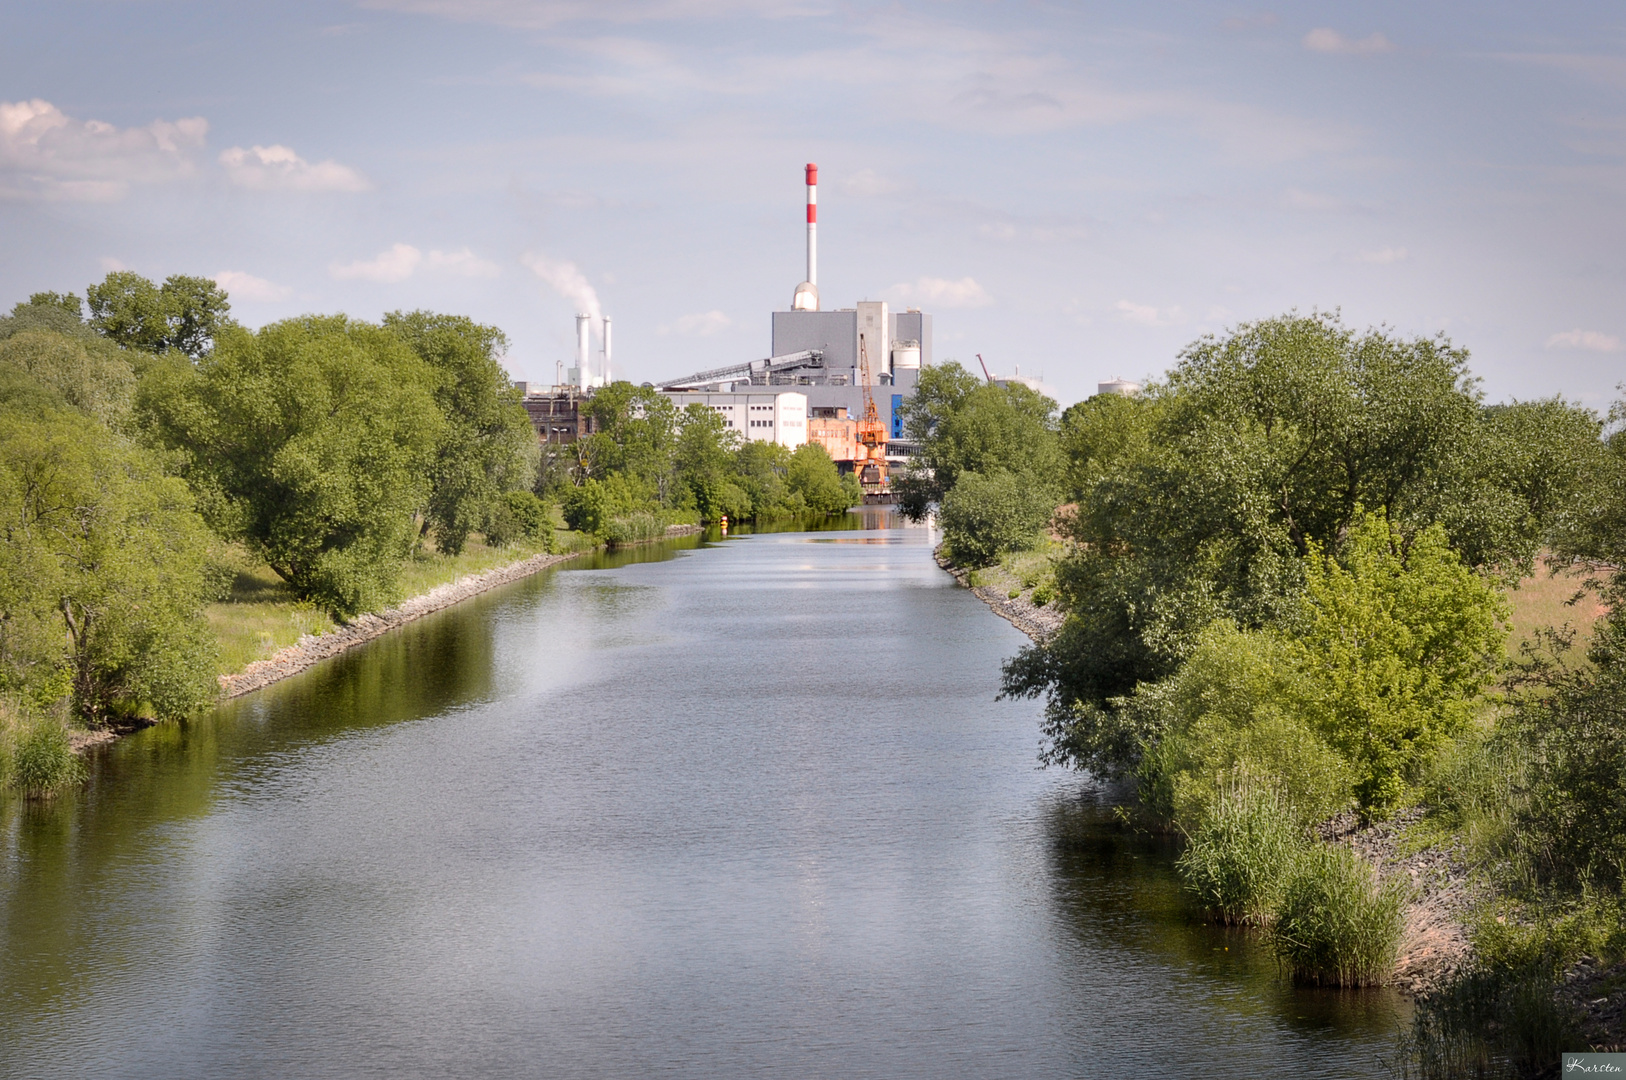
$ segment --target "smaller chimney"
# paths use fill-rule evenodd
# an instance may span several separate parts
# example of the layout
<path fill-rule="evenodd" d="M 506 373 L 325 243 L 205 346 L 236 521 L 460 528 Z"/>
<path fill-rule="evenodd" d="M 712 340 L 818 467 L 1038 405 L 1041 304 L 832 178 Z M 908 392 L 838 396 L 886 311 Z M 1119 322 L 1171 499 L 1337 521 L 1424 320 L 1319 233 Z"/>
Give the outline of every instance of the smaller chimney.
<path fill-rule="evenodd" d="M 612 325 L 610 316 L 606 315 L 603 317 L 602 370 L 603 383 L 607 386 L 611 384 L 611 371 L 612 349 L 611 331 Z"/>

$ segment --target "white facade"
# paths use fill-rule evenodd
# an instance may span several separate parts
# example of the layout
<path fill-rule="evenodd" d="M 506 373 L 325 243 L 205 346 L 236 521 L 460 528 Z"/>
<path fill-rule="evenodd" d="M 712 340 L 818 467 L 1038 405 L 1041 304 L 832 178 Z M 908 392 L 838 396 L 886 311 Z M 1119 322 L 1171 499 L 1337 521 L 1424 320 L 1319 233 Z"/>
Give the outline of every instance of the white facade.
<path fill-rule="evenodd" d="M 696 402 L 713 410 L 723 419 L 726 429 L 739 431 L 747 440 L 774 441 L 794 450 L 807 442 L 807 399 L 805 394 L 787 389 L 760 387 L 752 391 L 726 392 L 664 391 L 663 395 L 671 399 L 680 411 Z"/>

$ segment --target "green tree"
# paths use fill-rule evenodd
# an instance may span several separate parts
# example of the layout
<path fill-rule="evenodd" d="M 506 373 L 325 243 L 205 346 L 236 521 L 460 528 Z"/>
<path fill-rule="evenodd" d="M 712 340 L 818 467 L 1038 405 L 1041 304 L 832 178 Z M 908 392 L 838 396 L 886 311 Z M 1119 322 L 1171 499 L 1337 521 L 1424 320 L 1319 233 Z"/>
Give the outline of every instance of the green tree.
<path fill-rule="evenodd" d="M 383 325 L 400 335 L 435 374 L 434 395 L 443 417 L 441 438 L 429 470 L 430 486 L 422 532 L 433 530 L 437 548 L 452 555 L 461 552 L 470 532 L 483 526 L 502 505 L 505 493 L 532 487 L 539 453 L 537 438 L 522 404 L 499 360 L 508 342 L 496 327 L 482 326 L 465 317 L 417 312 L 386 314 Z"/>
<path fill-rule="evenodd" d="M 122 351 L 108 342 L 94 338 L 45 330 L 26 330 L 0 337 L 0 366 L 8 366 L 56 390 L 67 403 L 115 428 L 123 428 L 129 420 L 136 379 L 134 370 Z"/>
<path fill-rule="evenodd" d="M 603 477 L 615 473 L 627 475 L 639 485 L 649 489 L 660 506 L 671 506 L 674 495 L 673 457 L 679 428 L 678 412 L 673 402 L 653 389 L 619 381 L 598 391 L 584 405 L 595 432 L 580 444 L 581 471 L 584 478 Z"/>
<path fill-rule="evenodd" d="M 808 510 L 827 514 L 843 512 L 862 503 L 862 491 L 856 478 L 850 474 L 843 476 L 822 445 L 810 442 L 799 447 L 791 455 L 786 470 L 786 486 L 793 495 L 797 495 Z"/>
<path fill-rule="evenodd" d="M 87 287 L 90 325 L 120 346 L 141 352 L 160 353 L 173 349 L 195 360 L 212 348 L 216 336 L 229 322 L 230 303 L 226 293 L 212 279 L 173 274 L 160 286 L 132 271 L 113 271 L 100 283 Z"/>
<path fill-rule="evenodd" d="M 1054 501 L 1047 489 L 1035 486 L 1031 478 L 1001 470 L 987 474 L 965 471 L 943 499 L 939 518 L 949 555 L 960 565 L 978 567 L 992 564 L 1003 552 L 1027 549 L 1036 546 L 1053 510 Z"/>
<path fill-rule="evenodd" d="M 1439 524 L 1423 529 L 1406 541 L 1381 513 L 1374 513 L 1357 521 L 1337 559 L 1313 547 L 1307 560 L 1302 615 L 1291 624 L 1293 646 L 1311 687 L 1302 711 L 1307 722 L 1357 769 L 1355 792 L 1363 807 L 1388 806 L 1402 793 L 1409 772 L 1467 727 L 1482 692 L 1496 675 L 1506 643 L 1508 607 L 1501 595 L 1463 563 Z"/>
<path fill-rule="evenodd" d="M 923 369 L 916 393 L 904 406 L 904 422 L 909 435 L 922 449 L 909 468 L 893 480 L 901 511 L 916 519 L 923 517 L 931 505 L 941 502 L 963 473 L 1012 473 L 1048 491 L 1057 487 L 1059 464 L 1054 416 L 1055 402 L 1019 384 L 1001 386 L 977 380 L 954 362 Z"/>
<path fill-rule="evenodd" d="M 273 324 L 255 333 L 233 326 L 223 330 L 214 350 L 195 364 L 160 364 L 151 369 L 139 388 L 138 407 L 151 438 L 175 453 L 208 518 L 221 535 L 244 542 L 300 595 L 343 617 L 375 608 L 395 598 L 401 565 L 415 541 L 414 513 L 427 499 L 429 469 L 442 440 L 443 416 L 434 399 L 436 375 L 394 331 L 338 316 L 309 316 Z"/>
<path fill-rule="evenodd" d="M 1148 387 L 1145 404 L 1131 407 L 1147 431 L 1114 447 L 1097 434 L 1069 441 L 1075 454 L 1107 445 L 1111 468 L 1071 461 L 1079 507 L 1069 526 L 1075 548 L 1056 573 L 1069 618 L 1055 638 L 1022 651 L 1006 668 L 1007 693 L 1049 696 L 1047 728 L 1054 734 L 1098 721 L 1141 682 L 1158 682 L 1177 670 L 1209 623 L 1226 617 L 1245 630 L 1277 625 L 1296 612 L 1310 550 L 1339 550 L 1363 507 L 1381 512 L 1405 544 L 1436 524 L 1471 566 L 1516 569 L 1530 565 L 1569 482 L 1543 477 L 1541 463 L 1586 459 L 1590 428 L 1585 412 L 1557 402 L 1486 409 L 1466 368 L 1466 354 L 1442 338 L 1402 339 L 1385 331 L 1351 332 L 1332 314 L 1318 313 L 1245 323 L 1225 338 L 1206 337 L 1186 349 L 1166 385 Z"/>
<path fill-rule="evenodd" d="M 744 491 L 751 506 L 753 517 L 758 518 L 799 513 L 807 509 L 804 498 L 788 486 L 786 477 L 792 461 L 792 452 L 780 443 L 763 440 L 746 440 L 735 452 L 732 464 L 734 482 Z"/>
<path fill-rule="evenodd" d="M 68 409 L 15 409 L 16 397 L 0 409 L 0 679 L 41 703 L 68 694 L 75 712 L 96 724 L 145 707 L 161 718 L 184 716 L 213 695 L 214 643 L 200 611 L 218 585 L 209 564 L 210 538 L 183 483 L 92 418 Z"/>
<path fill-rule="evenodd" d="M 740 432 L 726 428 L 723 419 L 710 407 L 692 402 L 682 412 L 672 458 L 673 467 L 678 483 L 689 495 L 704 520 L 715 521 L 726 515 L 736 519 L 749 517 L 752 509 L 748 494 L 733 480 L 732 459 L 743 441 Z"/>

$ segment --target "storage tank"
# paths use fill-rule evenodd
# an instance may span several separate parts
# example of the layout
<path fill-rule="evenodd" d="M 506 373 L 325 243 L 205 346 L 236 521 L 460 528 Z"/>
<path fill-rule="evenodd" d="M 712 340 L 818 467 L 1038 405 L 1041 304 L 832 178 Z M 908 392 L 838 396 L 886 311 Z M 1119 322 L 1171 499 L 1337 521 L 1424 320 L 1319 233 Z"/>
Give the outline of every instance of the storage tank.
<path fill-rule="evenodd" d="M 892 371 L 909 369 L 918 370 L 921 365 L 921 350 L 920 343 L 915 340 L 903 340 L 894 342 L 892 350 Z"/>
<path fill-rule="evenodd" d="M 1117 377 L 1109 381 L 1098 384 L 1098 394 L 1115 394 L 1121 396 L 1132 396 L 1138 394 L 1142 388 L 1140 384 Z"/>

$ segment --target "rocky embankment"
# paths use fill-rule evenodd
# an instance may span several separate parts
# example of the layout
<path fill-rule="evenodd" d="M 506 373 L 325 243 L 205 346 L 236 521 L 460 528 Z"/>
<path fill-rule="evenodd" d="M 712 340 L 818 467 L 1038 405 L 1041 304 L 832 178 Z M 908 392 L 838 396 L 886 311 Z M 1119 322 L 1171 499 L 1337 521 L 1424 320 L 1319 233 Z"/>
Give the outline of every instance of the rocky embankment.
<path fill-rule="evenodd" d="M 971 572 L 955 566 L 946 560 L 939 549 L 934 555 L 938 565 L 987 604 L 993 611 L 1035 641 L 1044 640 L 1059 630 L 1064 620 L 1064 615 L 1053 606 L 1039 606 L 1031 600 L 1031 591 L 1025 591 L 1013 598 L 1008 595 L 1008 590 L 993 586 L 971 584 Z"/>
<path fill-rule="evenodd" d="M 573 554 L 542 554 L 481 573 L 466 575 L 382 612 L 363 614 L 338 629 L 318 635 L 308 635 L 270 657 L 250 664 L 240 672 L 219 677 L 222 699 L 235 698 L 259 689 L 424 616 L 443 609 L 482 592 L 525 578 L 555 564 L 577 556 Z"/>
<path fill-rule="evenodd" d="M 1425 994 L 1466 961 L 1471 948 L 1463 918 L 1482 897 L 1472 881 L 1462 849 L 1457 845 L 1438 845 L 1410 853 L 1402 843 L 1404 831 L 1421 817 L 1421 810 L 1412 810 L 1388 821 L 1361 826 L 1353 813 L 1338 817 L 1321 828 L 1323 840 L 1348 845 L 1375 866 L 1384 880 L 1399 878 L 1408 888 L 1409 898 L 1392 984 L 1410 995 Z M 998 614 L 1037 642 L 1059 631 L 1065 616 L 1053 605 L 1035 605 L 1026 591 L 1012 598 L 1004 588 L 971 584 L 971 573 L 948 562 L 938 550 L 934 555 L 939 565 Z M 1626 1005 L 1626 981 L 1623 977 L 1622 1002 Z"/>

